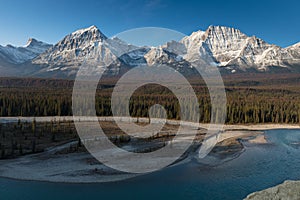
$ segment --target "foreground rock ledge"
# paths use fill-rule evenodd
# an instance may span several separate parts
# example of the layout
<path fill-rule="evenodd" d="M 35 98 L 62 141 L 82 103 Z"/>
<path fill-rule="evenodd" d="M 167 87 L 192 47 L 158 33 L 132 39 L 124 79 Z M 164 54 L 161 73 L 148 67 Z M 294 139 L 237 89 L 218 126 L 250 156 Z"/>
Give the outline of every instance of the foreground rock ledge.
<path fill-rule="evenodd" d="M 285 182 L 281 184 L 271 188 L 257 192 L 255 192 L 249 195 L 244 199 L 247 200 L 284 200 L 299 200 L 300 198 L 300 181 L 285 181 Z"/>

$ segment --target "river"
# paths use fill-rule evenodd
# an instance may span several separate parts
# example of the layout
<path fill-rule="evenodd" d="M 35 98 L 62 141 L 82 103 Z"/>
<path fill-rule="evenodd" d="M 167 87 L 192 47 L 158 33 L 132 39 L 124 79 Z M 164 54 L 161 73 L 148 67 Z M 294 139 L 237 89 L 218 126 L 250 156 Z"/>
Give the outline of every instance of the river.
<path fill-rule="evenodd" d="M 160 171 L 117 182 L 105 183 L 80 184 L 55 183 L 31 181 L 25 181 L 0 178 L 0 200 L 15 200 L 19 199 L 26 200 L 34 200 L 41 199 L 45 200 L 62 199 L 66 200 L 99 199 L 170 199 L 174 200 L 179 199 L 219 199 L 226 200 L 243 199 L 250 193 L 276 185 L 288 179 L 293 180 L 300 180 L 300 130 L 267 130 L 264 134 L 269 142 L 268 144 L 251 144 L 247 142 L 243 142 L 245 150 L 239 157 L 235 159 L 214 167 L 202 167 L 196 160 L 183 164 L 167 168 Z"/>

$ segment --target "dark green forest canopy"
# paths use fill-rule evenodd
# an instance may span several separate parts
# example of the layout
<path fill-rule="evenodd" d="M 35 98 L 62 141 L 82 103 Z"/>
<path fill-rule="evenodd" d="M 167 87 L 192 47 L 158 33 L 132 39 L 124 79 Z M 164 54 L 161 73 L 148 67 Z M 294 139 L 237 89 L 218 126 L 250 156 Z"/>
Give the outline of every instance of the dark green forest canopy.
<path fill-rule="evenodd" d="M 224 82 L 226 87 L 227 103 L 227 114 L 226 123 L 234 124 L 241 123 L 300 123 L 300 74 L 259 74 L 240 74 L 223 76 Z M 65 116 L 72 115 L 72 88 L 75 81 L 69 80 L 55 79 L 19 78 L 0 78 L 0 116 Z M 160 104 L 165 107 L 169 119 L 180 119 L 180 109 L 177 99 L 169 89 L 158 85 L 147 85 L 138 89 L 131 98 L 130 105 L 130 112 L 132 116 L 143 117 L 148 117 L 148 108 L 155 104 Z M 112 116 L 110 106 L 110 98 L 116 79 L 107 79 L 100 81 L 96 96 L 96 104 L 95 106 L 98 116 Z M 191 78 L 190 81 L 198 97 L 200 106 L 200 122 L 208 123 L 210 120 L 210 115 L 211 107 L 209 94 L 206 86 L 202 79 Z"/>

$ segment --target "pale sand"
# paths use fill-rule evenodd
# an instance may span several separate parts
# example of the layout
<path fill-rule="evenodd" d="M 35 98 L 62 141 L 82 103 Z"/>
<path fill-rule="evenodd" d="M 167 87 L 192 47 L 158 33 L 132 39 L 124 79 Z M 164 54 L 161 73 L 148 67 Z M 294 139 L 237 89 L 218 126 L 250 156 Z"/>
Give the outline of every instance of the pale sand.
<path fill-rule="evenodd" d="M 54 155 L 56 148 L 62 148 L 60 147 L 56 147 L 44 153 L 20 157 L 21 158 L 6 160 L 0 160 L 0 176 L 26 180 L 33 180 L 57 182 L 67 182 L 72 183 L 114 181 L 136 176 L 131 174 L 119 174 L 112 171 L 102 164 L 87 164 L 86 160 L 92 157 L 87 153 L 77 153 L 61 155 Z M 224 125 L 223 130 L 226 130 L 219 135 L 218 143 L 230 139 L 242 138 L 246 139 L 250 137 L 257 136 L 253 139 L 250 139 L 249 142 L 256 143 L 263 143 L 267 142 L 264 137 L 262 130 L 277 129 L 295 129 L 300 128 L 300 125 L 280 124 L 260 124 L 256 125 Z M 34 119 L 39 122 L 55 120 L 58 121 L 69 120 L 73 120 L 72 115 L 67 117 L 35 117 L 37 118 L 29 117 L 0 117 L 0 123 L 17 122 L 18 120 L 31 121 Z M 95 118 L 88 118 L 80 119 L 81 122 L 86 121 L 112 121 L 113 117 L 100 117 L 99 119 Z M 208 124 L 203 124 L 187 123 L 187 124 L 201 128 L 208 128 Z M 174 120 L 168 120 L 168 123 L 175 124 L 179 124 L 179 122 Z M 146 118 L 140 118 L 139 122 L 143 121 L 147 122 L 150 120 Z M 119 118 L 120 121 L 129 121 L 125 118 Z M 98 172 L 95 173 L 96 167 Z M 160 158 L 159 157 L 157 161 L 158 163 Z M 138 120 L 133 118 L 134 121 Z"/>
<path fill-rule="evenodd" d="M 221 142 L 228 139 L 233 138 L 246 138 L 252 136 L 256 136 L 256 138 L 260 136 L 264 136 L 262 134 L 265 132 L 261 131 L 254 131 L 240 130 L 236 129 L 238 130 L 228 130 L 220 134 L 218 141 L 219 142 Z"/>
<path fill-rule="evenodd" d="M 260 124 L 242 125 L 224 125 L 224 128 L 227 130 L 232 129 L 236 130 L 240 129 L 251 130 L 264 130 L 281 129 L 300 129 L 300 125 L 294 124 L 271 124 L 267 123 L 269 124 Z"/>
<path fill-rule="evenodd" d="M 47 117 L 0 117 L 0 123 L 17 122 L 18 120 L 25 121 L 33 121 L 34 118 L 37 122 L 52 121 L 50 120 L 59 121 L 67 121 L 71 120 L 80 121 L 112 121 L 117 120 L 115 121 L 132 122 L 149 122 L 149 118 L 138 118 L 118 117 L 97 117 L 99 118 L 93 117 L 77 117 L 73 118 L 73 116 L 51 116 Z M 263 124 L 246 124 L 224 125 L 219 127 L 221 127 L 225 130 L 260 130 L 283 129 L 300 129 L 300 125 L 298 124 L 276 124 L 267 123 Z M 186 122 L 181 123 L 190 126 L 199 127 L 207 129 L 209 128 L 210 124 L 209 124 Z M 180 121 L 176 120 L 167 120 L 167 123 L 177 125 L 181 124 L 180 123 Z M 155 123 L 162 123 L 166 120 L 158 119 L 151 120 Z"/>
<path fill-rule="evenodd" d="M 0 160 L 0 176 L 10 178 L 25 180 L 45 181 L 54 182 L 81 183 L 104 182 L 122 180 L 136 176 L 136 174 L 123 174 L 118 173 L 114 170 L 112 170 L 100 163 L 88 162 L 93 157 L 88 153 L 80 153 L 60 154 L 58 155 L 54 153 L 70 146 L 73 142 L 48 149 L 46 152 L 31 155 L 23 156 L 19 158 L 6 160 Z M 256 131 L 242 131 L 226 131 L 220 135 L 219 142 L 226 141 L 237 138 L 246 138 L 250 136 L 262 134 L 264 132 Z M 184 160 L 176 164 L 178 165 L 185 162 L 186 162 L 196 156 L 195 154 L 192 154 Z M 163 157 L 157 157 L 155 163 L 160 161 L 160 159 L 166 159 Z M 213 158 L 215 159 L 214 163 L 222 163 L 217 158 Z M 229 156 L 227 160 L 235 159 Z M 180 139 L 183 140 L 188 139 L 185 137 Z M 209 160 L 209 161 L 211 165 L 211 160 Z"/>
<path fill-rule="evenodd" d="M 264 135 L 259 135 L 257 136 L 253 139 L 248 140 L 248 142 L 258 144 L 264 144 L 268 143 Z"/>

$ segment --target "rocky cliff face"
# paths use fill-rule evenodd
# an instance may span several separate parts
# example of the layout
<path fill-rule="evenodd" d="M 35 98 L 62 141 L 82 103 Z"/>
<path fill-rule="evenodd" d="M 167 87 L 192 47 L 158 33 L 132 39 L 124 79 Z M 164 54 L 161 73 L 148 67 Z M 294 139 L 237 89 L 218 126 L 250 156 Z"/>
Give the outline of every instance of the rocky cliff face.
<path fill-rule="evenodd" d="M 277 186 L 261 191 L 252 193 L 245 198 L 245 200 L 299 200 L 300 196 L 300 182 L 298 181 L 285 181 L 285 182 Z"/>
<path fill-rule="evenodd" d="M 110 61 L 114 61 L 114 68 L 110 69 L 116 76 L 119 72 L 120 63 L 118 58 L 123 54 L 121 52 L 132 50 L 136 47 L 129 45 L 117 38 L 110 39 L 105 36 L 96 26 L 92 26 L 85 29 L 81 29 L 74 32 L 70 34 L 65 37 L 51 48 L 47 52 L 43 53 L 36 58 L 32 60 L 32 64 L 43 66 L 37 73 L 40 74 L 45 74 L 48 72 L 53 74 L 53 72 L 58 73 L 64 74 L 67 76 L 71 76 L 75 74 L 78 70 L 82 63 L 85 63 L 88 59 L 92 59 L 96 60 L 100 63 L 109 63 Z M 94 66 L 96 71 L 98 66 Z"/>
<path fill-rule="evenodd" d="M 199 58 L 213 66 L 220 68 L 222 72 L 229 73 L 235 73 L 248 71 L 267 72 L 267 71 L 278 70 L 294 71 L 298 69 L 300 65 L 300 47 L 299 43 L 289 47 L 285 48 L 270 44 L 255 36 L 248 36 L 237 29 L 220 26 L 211 26 L 205 31 L 197 31 L 179 41 L 170 41 L 163 45 L 156 47 L 139 47 L 131 45 L 117 38 L 107 38 L 95 25 L 88 28 L 78 30 L 66 36 L 60 41 L 52 47 L 46 51 L 49 46 L 33 39 L 30 40 L 26 46 L 21 48 L 6 47 L 5 52 L 0 45 L 0 62 L 2 63 L 9 58 L 17 63 L 21 63 L 30 60 L 34 74 L 50 77 L 57 73 L 61 77 L 74 77 L 80 66 L 89 59 L 97 60 L 103 66 L 95 66 L 95 72 L 100 68 L 104 68 L 105 63 L 114 62 L 109 65 L 107 73 L 111 75 L 119 75 L 124 72 L 124 68 L 128 69 L 141 65 L 146 65 L 150 66 L 158 64 L 166 64 L 174 68 L 175 70 L 185 74 L 193 74 L 193 62 Z M 29 51 L 31 55 L 27 55 Z"/>
<path fill-rule="evenodd" d="M 278 46 L 266 43 L 265 41 L 254 36 L 249 37 L 237 29 L 219 26 L 211 26 L 204 32 L 195 32 L 190 36 L 183 38 L 182 43 L 189 49 L 198 50 L 205 58 L 210 60 L 210 62 L 214 62 L 218 67 L 224 67 L 233 72 L 239 70 L 253 69 L 259 71 L 267 71 L 273 66 L 287 68 L 300 62 L 299 50 L 298 45 L 293 46 L 289 48 L 282 48 Z"/>
<path fill-rule="evenodd" d="M 79 30 L 72 33 L 66 36 L 60 41 L 52 47 L 49 51 L 42 54 L 32 61 L 34 64 L 38 64 L 57 65 L 71 66 L 72 65 L 83 61 L 84 57 L 90 53 L 106 39 L 107 39 L 105 35 L 100 32 L 95 26 L 93 26 L 88 28 Z"/>

